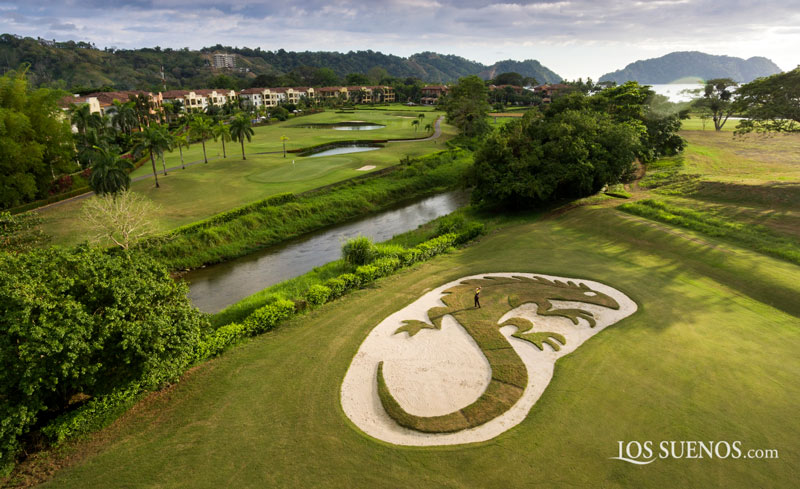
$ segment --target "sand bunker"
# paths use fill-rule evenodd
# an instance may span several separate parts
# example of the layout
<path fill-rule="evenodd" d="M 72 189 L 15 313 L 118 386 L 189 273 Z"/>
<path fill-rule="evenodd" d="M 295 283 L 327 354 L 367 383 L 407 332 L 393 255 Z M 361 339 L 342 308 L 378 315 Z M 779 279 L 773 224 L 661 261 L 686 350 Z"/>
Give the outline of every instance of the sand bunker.
<path fill-rule="evenodd" d="M 590 337 L 635 312 L 638 307 L 631 299 L 615 289 L 595 281 L 521 273 L 493 273 L 467 277 L 442 285 L 386 318 L 369 333 L 356 354 L 345 376 L 341 390 L 341 401 L 344 412 L 362 430 L 369 435 L 392 444 L 419 446 L 452 445 L 484 441 L 495 437 L 523 421 L 551 380 L 557 359 L 574 351 Z M 557 351 L 546 343 L 541 350 L 529 342 L 510 336 L 519 330 L 516 326 L 503 326 L 500 330 L 527 368 L 527 384 L 520 399 L 502 414 L 478 426 L 450 433 L 426 433 L 402 427 L 388 415 L 379 397 L 377 381 L 377 365 L 383 361 L 383 377 L 395 400 L 408 414 L 416 416 L 443 416 L 466 407 L 477 400 L 490 384 L 492 371 L 486 357 L 476 342 L 453 316 L 445 315 L 441 322 L 441 329 L 423 329 L 412 336 L 405 332 L 395 333 L 408 319 L 429 322 L 428 313 L 429 308 L 444 306 L 442 292 L 468 279 L 513 276 L 568 281 L 588 285 L 587 297 L 597 291 L 612 298 L 620 305 L 617 309 L 576 301 L 551 300 L 554 310 L 579 309 L 590 312 L 596 322 L 593 328 L 582 316 L 577 326 L 567 317 L 537 314 L 537 304 L 525 303 L 506 312 L 496 323 L 500 324 L 513 317 L 526 319 L 533 323 L 533 332 L 550 332 L 563 335 L 567 342 Z"/>
<path fill-rule="evenodd" d="M 368 171 L 373 169 L 377 167 L 374 165 L 365 165 L 367 166 L 363 166 L 357 169 L 356 171 Z"/>

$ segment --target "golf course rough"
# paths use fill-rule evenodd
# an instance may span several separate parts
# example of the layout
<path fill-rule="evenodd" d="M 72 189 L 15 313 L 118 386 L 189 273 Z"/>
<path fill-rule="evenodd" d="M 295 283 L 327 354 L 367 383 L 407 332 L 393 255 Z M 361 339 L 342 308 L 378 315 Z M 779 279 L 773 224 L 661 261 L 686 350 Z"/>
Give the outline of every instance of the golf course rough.
<path fill-rule="evenodd" d="M 592 336 L 637 311 L 636 303 L 618 290 L 594 281 L 525 273 L 491 273 L 464 277 L 436 288 L 385 319 L 371 331 L 357 352 L 345 376 L 341 391 L 342 408 L 349 419 L 366 434 L 389 443 L 416 446 L 453 445 L 490 440 L 524 420 L 551 380 L 556 360 L 574 351 Z M 476 287 L 481 287 L 480 308 L 473 306 Z"/>

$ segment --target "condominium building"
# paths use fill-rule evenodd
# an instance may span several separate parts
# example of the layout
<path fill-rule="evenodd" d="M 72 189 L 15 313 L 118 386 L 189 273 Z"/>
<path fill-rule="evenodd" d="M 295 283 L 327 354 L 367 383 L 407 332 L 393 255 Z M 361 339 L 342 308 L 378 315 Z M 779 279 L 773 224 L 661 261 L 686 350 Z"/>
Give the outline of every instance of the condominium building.
<path fill-rule="evenodd" d="M 219 69 L 228 68 L 232 69 L 236 67 L 236 54 L 229 54 L 219 53 L 213 55 L 213 67 Z"/>

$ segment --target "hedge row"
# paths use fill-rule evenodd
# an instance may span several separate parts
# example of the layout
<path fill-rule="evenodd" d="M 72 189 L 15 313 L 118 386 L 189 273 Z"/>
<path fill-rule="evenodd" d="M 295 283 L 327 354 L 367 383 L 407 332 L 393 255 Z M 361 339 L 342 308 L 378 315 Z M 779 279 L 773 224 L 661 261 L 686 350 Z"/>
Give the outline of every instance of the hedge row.
<path fill-rule="evenodd" d="M 298 313 L 304 303 L 310 306 L 319 306 L 343 296 L 349 291 L 363 287 L 404 267 L 427 260 L 457 245 L 465 243 L 483 233 L 483 224 L 474 222 L 469 224 L 460 233 L 448 233 L 431 239 L 409 249 L 398 247 L 378 247 L 378 257 L 368 264 L 357 267 L 353 273 L 346 273 L 309 287 L 302 299 L 295 301 L 281 299 L 257 309 L 240 323 L 230 323 L 202 336 L 194 349 L 194 364 L 216 356 L 242 340 L 273 330 L 278 325 Z M 101 428 L 133 404 L 146 389 L 143 384 L 135 383 L 117 389 L 108 395 L 92 399 L 80 408 L 57 418 L 43 428 L 42 433 L 54 443 Z"/>

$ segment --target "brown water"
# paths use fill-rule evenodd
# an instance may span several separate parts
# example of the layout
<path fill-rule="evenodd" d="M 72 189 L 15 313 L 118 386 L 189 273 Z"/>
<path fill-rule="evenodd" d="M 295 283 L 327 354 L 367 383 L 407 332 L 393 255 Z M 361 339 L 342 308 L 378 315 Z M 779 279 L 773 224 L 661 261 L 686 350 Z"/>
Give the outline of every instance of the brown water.
<path fill-rule="evenodd" d="M 465 191 L 455 191 L 429 197 L 350 222 L 307 235 L 278 246 L 268 248 L 234 260 L 189 272 L 184 278 L 190 285 L 189 296 L 195 306 L 204 312 L 215 313 L 232 304 L 269 286 L 303 274 L 317 267 L 341 258 L 341 248 L 344 242 L 359 235 L 370 237 L 376 242 L 385 241 L 398 234 L 412 230 L 438 217 L 451 213 L 468 202 L 469 194 Z"/>

